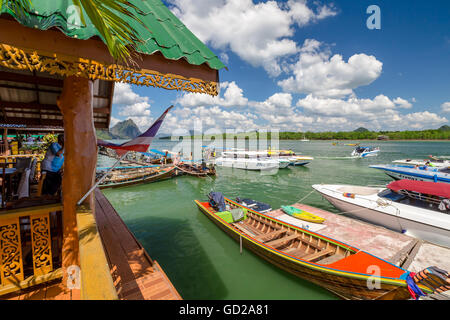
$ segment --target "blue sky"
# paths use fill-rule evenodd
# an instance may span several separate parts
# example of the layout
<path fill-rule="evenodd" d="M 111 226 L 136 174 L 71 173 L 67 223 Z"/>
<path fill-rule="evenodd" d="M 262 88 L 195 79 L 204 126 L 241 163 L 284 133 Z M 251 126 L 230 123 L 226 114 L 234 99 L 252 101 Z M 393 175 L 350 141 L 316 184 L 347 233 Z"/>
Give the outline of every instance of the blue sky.
<path fill-rule="evenodd" d="M 438 127 L 450 121 L 450 1 L 421 1 L 415 0 L 377 1 L 317 1 L 313 0 L 263 1 L 239 0 L 166 0 L 165 4 L 203 41 L 221 58 L 229 70 L 220 70 L 221 92 L 218 98 L 150 88 L 117 84 L 113 109 L 113 122 L 131 118 L 144 130 L 167 106 L 174 104 L 176 108 L 169 115 L 160 131 L 190 130 L 201 125 L 204 130 L 213 128 L 222 131 L 226 129 L 248 130 L 258 128 L 275 128 L 284 131 L 300 131 L 353 130 L 360 126 L 375 130 L 417 130 Z M 381 29 L 369 30 L 365 23 L 370 16 L 365 10 L 371 5 L 378 5 L 381 15 Z"/>

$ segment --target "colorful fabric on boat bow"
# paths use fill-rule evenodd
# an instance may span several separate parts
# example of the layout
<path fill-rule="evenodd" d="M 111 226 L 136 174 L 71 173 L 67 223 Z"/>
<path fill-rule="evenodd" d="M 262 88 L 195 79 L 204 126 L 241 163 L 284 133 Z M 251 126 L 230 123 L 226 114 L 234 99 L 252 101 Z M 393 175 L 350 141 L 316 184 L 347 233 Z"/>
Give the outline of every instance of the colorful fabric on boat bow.
<path fill-rule="evenodd" d="M 353 193 L 343 193 L 344 198 L 345 197 L 354 199 L 355 198 L 355 194 Z"/>
<path fill-rule="evenodd" d="M 413 272 L 409 272 L 406 278 L 406 280 L 408 287 L 408 291 L 410 292 L 411 296 L 414 300 L 418 300 L 420 296 L 425 296 L 425 295 L 420 288 L 419 288 L 414 280 L 415 273 Z"/>

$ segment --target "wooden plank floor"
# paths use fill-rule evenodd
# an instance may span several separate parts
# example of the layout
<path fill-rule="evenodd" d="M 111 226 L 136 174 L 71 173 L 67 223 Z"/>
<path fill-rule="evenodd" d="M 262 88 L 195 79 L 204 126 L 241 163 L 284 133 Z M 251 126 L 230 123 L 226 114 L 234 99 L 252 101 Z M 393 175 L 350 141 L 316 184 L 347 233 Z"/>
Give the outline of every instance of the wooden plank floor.
<path fill-rule="evenodd" d="M 60 279 L 52 281 L 34 287 L 9 294 L 1 297 L 0 300 L 79 300 L 79 290 L 73 292 L 73 293 L 63 287 Z"/>
<path fill-rule="evenodd" d="M 120 299 L 129 300 L 175 300 L 182 299 L 157 262 L 152 260 L 145 250 L 132 234 L 118 214 L 100 190 L 96 188 L 95 195 L 96 199 L 95 208 L 95 213 L 97 225 L 105 250 L 115 285 Z"/>

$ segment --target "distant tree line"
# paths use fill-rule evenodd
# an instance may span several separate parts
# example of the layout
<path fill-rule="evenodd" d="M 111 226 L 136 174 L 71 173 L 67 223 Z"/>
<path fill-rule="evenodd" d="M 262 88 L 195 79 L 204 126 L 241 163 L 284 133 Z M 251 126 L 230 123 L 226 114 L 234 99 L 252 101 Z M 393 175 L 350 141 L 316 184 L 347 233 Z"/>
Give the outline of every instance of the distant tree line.
<path fill-rule="evenodd" d="M 375 140 L 382 136 L 386 136 L 391 140 L 450 140 L 450 126 L 444 126 L 435 130 L 409 131 L 366 131 L 362 130 L 331 132 L 279 132 L 277 137 L 281 140 L 299 140 L 305 138 L 312 140 Z M 199 138 L 207 139 L 213 137 L 219 138 L 220 136 L 224 139 L 239 139 L 260 138 L 260 132 L 248 132 L 246 133 L 228 134 L 206 135 L 202 137 L 198 135 L 191 136 L 192 139 Z M 271 139 L 271 133 L 267 131 L 266 135 L 267 139 Z M 262 139 L 265 136 L 261 136 Z"/>
<path fill-rule="evenodd" d="M 352 131 L 344 132 L 346 131 L 334 132 L 279 132 L 279 139 L 284 140 L 297 140 L 302 139 L 305 134 L 306 139 L 317 140 L 374 140 L 381 136 L 387 136 L 391 140 L 450 140 L 450 131 L 444 130 L 424 130 L 420 131 L 380 131 L 376 132 L 374 131 L 358 132 Z"/>

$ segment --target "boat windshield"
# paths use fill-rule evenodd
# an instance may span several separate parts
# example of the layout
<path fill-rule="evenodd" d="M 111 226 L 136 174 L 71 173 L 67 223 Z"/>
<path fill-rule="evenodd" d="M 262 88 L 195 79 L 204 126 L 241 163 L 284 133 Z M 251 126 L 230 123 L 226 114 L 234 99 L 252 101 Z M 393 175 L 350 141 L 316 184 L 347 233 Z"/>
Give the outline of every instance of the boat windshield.
<path fill-rule="evenodd" d="M 385 189 L 378 194 L 379 197 L 391 200 L 391 201 L 404 204 L 444 213 L 450 214 L 450 199 L 429 195 L 408 191 L 401 190 L 400 192 L 395 192 L 389 189 Z"/>

